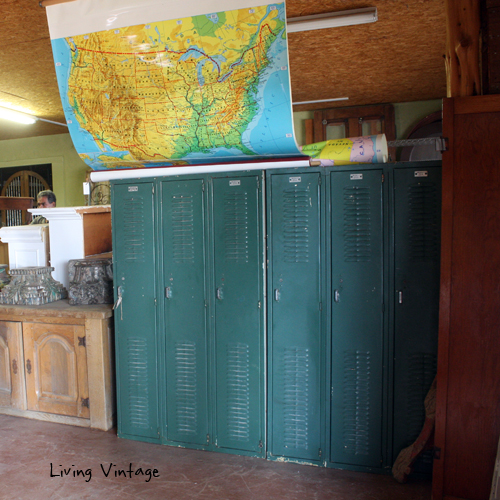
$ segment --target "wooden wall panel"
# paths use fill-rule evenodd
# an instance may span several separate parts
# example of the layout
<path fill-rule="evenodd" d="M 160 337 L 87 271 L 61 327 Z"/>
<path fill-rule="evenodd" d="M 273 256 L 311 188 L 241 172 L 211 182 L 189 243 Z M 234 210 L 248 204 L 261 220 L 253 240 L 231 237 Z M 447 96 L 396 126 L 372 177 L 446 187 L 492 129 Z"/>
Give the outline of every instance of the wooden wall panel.
<path fill-rule="evenodd" d="M 480 96 L 461 102 L 457 100 L 445 100 L 444 113 L 444 134 L 449 140 L 449 150 L 443 154 L 443 207 L 442 262 L 436 428 L 436 446 L 441 448 L 441 458 L 435 461 L 433 496 L 434 500 L 450 497 L 472 500 L 488 500 L 500 431 L 500 313 L 500 174 L 497 155 L 494 145 L 500 136 L 500 96 Z M 489 108 L 490 112 L 480 112 L 484 108 Z M 478 111 L 474 109 L 474 103 L 478 104 Z"/>

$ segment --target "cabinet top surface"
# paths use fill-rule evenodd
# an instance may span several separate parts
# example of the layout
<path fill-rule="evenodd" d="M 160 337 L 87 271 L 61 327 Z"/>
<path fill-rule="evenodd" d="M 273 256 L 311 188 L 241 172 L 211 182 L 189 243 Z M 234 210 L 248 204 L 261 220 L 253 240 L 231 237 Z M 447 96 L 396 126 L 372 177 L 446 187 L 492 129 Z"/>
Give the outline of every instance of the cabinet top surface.
<path fill-rule="evenodd" d="M 82 305 L 69 305 L 68 300 L 65 299 L 38 306 L 14 305 L 0 304 L 0 316 L 4 318 L 6 315 L 18 317 L 49 317 L 70 318 L 93 319 L 104 319 L 112 316 L 112 304 Z"/>

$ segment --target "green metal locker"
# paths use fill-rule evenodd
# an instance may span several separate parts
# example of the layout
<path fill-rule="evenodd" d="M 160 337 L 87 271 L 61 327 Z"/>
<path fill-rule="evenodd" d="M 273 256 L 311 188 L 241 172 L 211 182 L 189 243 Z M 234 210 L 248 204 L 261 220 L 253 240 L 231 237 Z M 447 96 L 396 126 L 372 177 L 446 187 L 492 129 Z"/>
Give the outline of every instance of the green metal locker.
<path fill-rule="evenodd" d="M 177 179 L 161 182 L 161 225 L 163 244 L 164 323 L 166 386 L 166 428 L 163 433 L 166 441 L 201 447 L 208 446 L 209 423 L 208 404 L 208 357 L 206 291 L 206 214 L 204 199 L 204 179 Z"/>
<path fill-rule="evenodd" d="M 384 338 L 384 272 L 384 247 L 382 170 L 359 170 L 331 171 L 331 292 L 332 296 L 331 313 L 331 360 L 330 463 L 341 465 L 375 467 L 381 467 L 383 452 L 383 408 L 384 386 L 383 360 Z"/>
<path fill-rule="evenodd" d="M 324 425 L 322 395 L 322 372 L 324 365 L 321 360 L 322 355 L 321 286 L 321 234 L 320 173 L 273 173 L 270 177 L 270 264 L 269 313 L 270 317 L 269 346 L 269 458 L 282 457 L 319 464 L 322 459 L 322 440 Z"/>
<path fill-rule="evenodd" d="M 421 431 L 425 416 L 423 402 L 436 373 L 440 269 L 441 170 L 439 166 L 420 165 L 412 168 L 398 168 L 394 170 L 394 266 L 395 270 L 394 331 L 394 460 L 401 449 L 413 443 Z M 433 463 L 429 453 L 415 467 L 416 472 L 430 472 Z"/>
<path fill-rule="evenodd" d="M 212 202 L 214 279 L 214 322 L 215 418 L 215 444 L 218 449 L 238 450 L 255 454 L 264 454 L 264 421 L 263 304 L 262 211 L 259 175 L 213 178 Z"/>
<path fill-rule="evenodd" d="M 131 184 L 114 184 L 112 195 L 113 239 L 115 295 L 115 331 L 117 378 L 118 436 L 149 441 L 159 441 L 156 341 L 155 278 L 156 260 L 154 228 L 153 182 L 139 182 Z"/>

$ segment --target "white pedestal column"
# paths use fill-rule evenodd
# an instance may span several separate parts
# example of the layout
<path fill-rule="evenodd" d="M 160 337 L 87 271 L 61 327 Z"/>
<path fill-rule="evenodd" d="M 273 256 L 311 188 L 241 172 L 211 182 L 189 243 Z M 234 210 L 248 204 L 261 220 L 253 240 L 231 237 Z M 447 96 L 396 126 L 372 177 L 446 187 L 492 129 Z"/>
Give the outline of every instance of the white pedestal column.
<path fill-rule="evenodd" d="M 19 226 L 0 227 L 0 240 L 4 243 L 8 243 L 9 261 L 9 268 L 11 269 L 35 266 L 49 266 L 49 230 L 47 224 L 37 224 L 33 225 Z"/>
<path fill-rule="evenodd" d="M 53 278 L 63 284 L 67 289 L 69 288 L 68 261 L 74 259 L 82 259 L 88 256 L 86 241 L 92 239 L 92 243 L 103 243 L 99 245 L 92 245 L 95 253 L 111 251 L 111 239 L 110 206 L 78 207 L 65 207 L 28 209 L 34 216 L 43 215 L 49 222 L 51 266 L 54 267 Z"/>

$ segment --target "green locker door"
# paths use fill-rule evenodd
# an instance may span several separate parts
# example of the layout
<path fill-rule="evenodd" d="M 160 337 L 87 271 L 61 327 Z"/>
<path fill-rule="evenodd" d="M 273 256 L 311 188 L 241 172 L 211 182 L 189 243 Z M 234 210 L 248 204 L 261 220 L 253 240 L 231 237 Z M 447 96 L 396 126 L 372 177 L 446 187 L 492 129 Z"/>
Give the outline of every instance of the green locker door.
<path fill-rule="evenodd" d="M 114 311 L 116 354 L 117 382 L 118 430 L 119 436 L 152 440 L 159 440 L 156 347 L 155 271 L 153 185 L 150 181 L 126 185 L 120 184 L 113 185 L 112 205 L 115 300 L 120 301 Z"/>
<path fill-rule="evenodd" d="M 320 296 L 321 288 L 320 271 L 321 225 L 320 210 L 319 173 L 273 174 L 271 178 L 271 215 L 270 219 L 272 283 L 269 311 L 271 318 L 270 326 L 269 357 L 271 361 L 269 377 L 270 403 L 270 451 L 272 455 L 312 461 L 320 461 L 321 435 L 321 335 Z"/>
<path fill-rule="evenodd" d="M 331 194 L 332 298 L 331 399 L 331 440 L 330 461 L 336 463 L 380 468 L 382 456 L 383 370 L 383 273 L 382 170 L 358 170 L 358 171 L 331 172 Z"/>
<path fill-rule="evenodd" d="M 401 449 L 411 445 L 418 436 L 425 420 L 424 399 L 436 374 L 440 273 L 441 168 L 437 166 L 400 169 L 394 169 L 395 280 L 394 397 L 394 460 Z M 432 458 L 427 454 L 416 464 L 415 472 L 431 472 Z"/>
<path fill-rule="evenodd" d="M 263 426 L 264 381 L 263 349 L 262 258 L 261 221 L 262 217 L 259 190 L 259 176 L 246 176 L 213 179 L 212 205 L 213 209 L 214 265 L 214 293 L 215 301 L 214 324 L 216 393 L 215 408 L 216 444 L 218 448 L 237 450 L 261 454 L 264 441 Z"/>
<path fill-rule="evenodd" d="M 187 445 L 207 446 L 208 422 L 207 333 L 205 298 L 206 289 L 205 238 L 205 213 L 203 191 L 203 179 L 165 181 L 161 183 L 162 197 L 162 213 L 164 308 L 166 359 L 166 437 L 168 441 L 178 442 Z"/>

